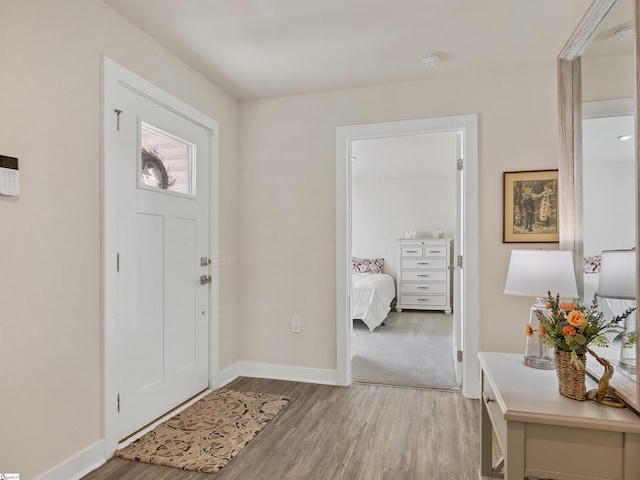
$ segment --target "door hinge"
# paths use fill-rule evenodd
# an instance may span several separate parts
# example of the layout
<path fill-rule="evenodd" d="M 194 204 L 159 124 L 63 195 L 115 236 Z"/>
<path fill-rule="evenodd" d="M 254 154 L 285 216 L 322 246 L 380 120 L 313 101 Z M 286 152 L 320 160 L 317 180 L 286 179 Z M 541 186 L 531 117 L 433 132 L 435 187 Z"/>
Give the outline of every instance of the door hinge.
<path fill-rule="evenodd" d="M 458 255 L 456 261 L 456 266 L 462 268 L 463 266 L 463 257 L 462 255 Z"/>
<path fill-rule="evenodd" d="M 119 273 L 120 265 L 120 257 L 118 252 L 117 254 L 116 263 L 117 273 Z"/>
<path fill-rule="evenodd" d="M 120 410 L 120 395 L 118 392 L 117 397 L 117 411 L 119 414 Z"/>
<path fill-rule="evenodd" d="M 463 352 L 459 350 L 457 352 L 457 360 L 458 362 L 462 362 L 463 360 Z"/>
<path fill-rule="evenodd" d="M 457 162 L 457 169 L 459 170 L 463 170 L 464 162 L 464 160 L 462 159 L 458 159 Z"/>

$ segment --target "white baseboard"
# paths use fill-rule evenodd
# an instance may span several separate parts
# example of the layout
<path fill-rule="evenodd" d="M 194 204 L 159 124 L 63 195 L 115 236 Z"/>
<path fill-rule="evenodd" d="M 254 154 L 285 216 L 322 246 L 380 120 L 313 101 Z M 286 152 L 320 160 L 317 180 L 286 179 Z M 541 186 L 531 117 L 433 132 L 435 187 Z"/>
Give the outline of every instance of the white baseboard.
<path fill-rule="evenodd" d="M 241 361 L 243 362 L 236 362 L 220 372 L 220 386 L 224 386 L 240 376 L 247 377 L 261 378 L 319 384 L 336 385 L 336 370 L 311 368 L 272 364 Z"/>
<path fill-rule="evenodd" d="M 42 480 L 77 480 L 106 463 L 105 452 L 105 446 L 104 441 L 99 441 L 48 472 L 39 478 Z"/>
<path fill-rule="evenodd" d="M 220 371 L 218 375 L 219 385 L 216 387 L 221 388 L 227 385 L 240 376 L 238 362 L 236 362 L 231 365 Z"/>

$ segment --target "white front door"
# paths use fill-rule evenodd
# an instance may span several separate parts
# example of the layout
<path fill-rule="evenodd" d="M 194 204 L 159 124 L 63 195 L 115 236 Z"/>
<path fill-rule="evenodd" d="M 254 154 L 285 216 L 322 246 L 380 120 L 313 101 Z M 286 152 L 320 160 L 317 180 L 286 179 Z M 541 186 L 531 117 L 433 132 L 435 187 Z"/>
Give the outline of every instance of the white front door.
<path fill-rule="evenodd" d="M 116 172 L 116 202 L 115 211 L 116 281 L 115 334 L 116 356 L 115 390 L 117 395 L 117 438 L 124 438 L 209 386 L 209 323 L 210 305 L 211 268 L 210 263 L 210 166 L 213 131 L 179 110 L 154 97 L 152 93 L 121 79 L 112 87 L 105 115 L 105 131 L 109 144 L 105 146 L 105 161 L 115 163 L 111 166 Z M 109 123 L 109 110 L 114 111 Z"/>

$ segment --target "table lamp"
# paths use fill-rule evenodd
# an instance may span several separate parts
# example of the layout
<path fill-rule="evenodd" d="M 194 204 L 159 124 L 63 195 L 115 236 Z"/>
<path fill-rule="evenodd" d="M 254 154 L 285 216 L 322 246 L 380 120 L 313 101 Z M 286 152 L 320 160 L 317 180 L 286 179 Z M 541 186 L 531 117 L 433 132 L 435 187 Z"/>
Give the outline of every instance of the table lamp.
<path fill-rule="evenodd" d="M 598 289 L 596 295 L 601 298 L 623 300 L 636 300 L 636 252 L 635 248 L 628 250 L 608 250 L 602 251 L 602 256 L 599 277 Z M 625 318 L 623 328 L 623 346 L 621 350 L 619 363 L 621 367 L 632 373 L 636 373 L 636 345 L 637 341 L 632 344 L 631 348 L 624 348 L 625 339 L 636 335 L 636 316 L 635 311 Z M 619 315 L 628 307 L 615 305 L 610 302 L 609 305 L 614 314 Z"/>
<path fill-rule="evenodd" d="M 555 369 L 554 348 L 545 344 L 539 334 L 539 321 L 535 310 L 546 310 L 546 298 L 550 291 L 553 296 L 557 294 L 565 298 L 576 298 L 578 294 L 572 252 L 568 251 L 542 250 L 512 250 L 504 294 L 533 297 L 537 297 L 536 303 L 531 307 L 529 322 L 534 335 L 527 337 L 524 362 L 528 367 L 543 369 Z"/>

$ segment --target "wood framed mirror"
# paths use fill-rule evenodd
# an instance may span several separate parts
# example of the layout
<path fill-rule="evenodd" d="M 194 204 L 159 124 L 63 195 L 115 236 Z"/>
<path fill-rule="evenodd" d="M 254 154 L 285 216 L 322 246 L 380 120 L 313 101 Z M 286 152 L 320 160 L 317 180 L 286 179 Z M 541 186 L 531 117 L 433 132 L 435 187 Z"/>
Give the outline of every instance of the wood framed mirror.
<path fill-rule="evenodd" d="M 614 105 L 609 112 L 602 113 L 602 117 L 613 116 L 617 108 L 619 114 L 632 116 L 631 163 L 632 174 L 624 177 L 631 182 L 629 202 L 619 207 L 630 215 L 624 221 L 631 231 L 624 247 L 633 248 L 638 246 L 638 87 L 638 35 L 638 14 L 640 0 L 594 0 L 578 27 L 558 56 L 558 81 L 560 128 L 559 197 L 560 249 L 573 251 L 579 293 L 584 300 L 587 287 L 585 279 L 585 255 L 591 255 L 593 225 L 585 221 L 591 211 L 584 208 L 592 198 L 584 195 L 606 195 L 598 191 L 587 191 L 585 169 L 584 134 L 592 135 L 592 130 L 583 128 L 584 110 L 593 111 L 595 106 Z M 603 354 L 617 369 L 610 382 L 627 404 L 636 411 L 640 411 L 640 386 L 634 364 L 633 371 L 623 371 L 614 355 Z M 586 367 L 590 375 L 599 379 L 603 369 L 594 360 Z M 594 72 L 599 76 L 600 88 L 596 88 L 594 80 L 588 76 Z M 622 241 L 622 228 L 618 236 L 615 231 L 609 238 Z M 636 332 L 640 324 L 637 314 L 635 320 Z M 636 276 L 638 259 L 636 254 Z M 601 176 L 600 181 L 608 181 Z M 635 362 L 638 356 L 636 347 Z"/>

